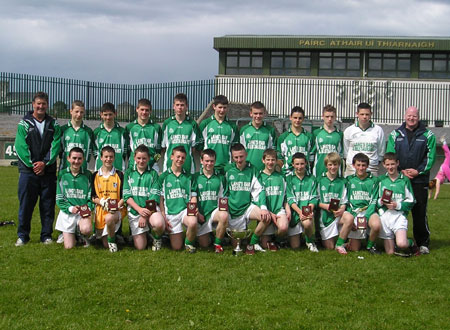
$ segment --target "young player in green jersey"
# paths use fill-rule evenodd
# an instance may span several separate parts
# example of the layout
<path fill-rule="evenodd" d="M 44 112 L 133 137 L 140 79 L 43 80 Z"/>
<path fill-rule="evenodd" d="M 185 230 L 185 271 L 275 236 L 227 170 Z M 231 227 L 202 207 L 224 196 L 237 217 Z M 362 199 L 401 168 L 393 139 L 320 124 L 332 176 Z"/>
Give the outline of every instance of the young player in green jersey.
<path fill-rule="evenodd" d="M 197 203 L 198 209 L 197 217 L 198 221 L 198 227 L 197 236 L 200 247 L 208 247 L 210 244 L 210 235 L 214 225 L 217 225 L 214 243 L 215 253 L 223 253 L 222 241 L 224 237 L 226 229 L 228 225 L 228 212 L 223 210 L 219 210 L 218 205 L 218 199 L 223 197 L 224 189 L 224 176 L 214 170 L 215 165 L 216 153 L 213 149 L 206 149 L 201 152 L 200 160 L 202 168 L 199 172 L 195 173 L 192 180 L 192 193 L 191 202 Z"/>
<path fill-rule="evenodd" d="M 81 148 L 85 156 L 82 166 L 83 170 L 86 170 L 93 150 L 94 138 L 92 129 L 87 126 L 83 123 L 83 119 L 85 112 L 85 107 L 83 102 L 78 100 L 74 100 L 70 110 L 71 120 L 66 124 L 61 127 L 62 134 L 61 139 L 61 156 L 60 169 L 64 169 L 70 165 L 67 160 L 69 152 L 72 148 L 77 147 Z"/>
<path fill-rule="evenodd" d="M 258 101 L 250 104 L 250 116 L 252 120 L 250 123 L 242 127 L 240 131 L 240 143 L 244 145 L 248 154 L 247 161 L 257 168 L 258 172 L 264 170 L 264 165 L 261 161 L 265 149 L 276 148 L 276 135 L 275 130 L 272 126 L 264 124 L 264 119 L 267 113 L 264 104 Z"/>
<path fill-rule="evenodd" d="M 322 241 L 323 246 L 327 249 L 335 249 L 341 254 L 347 254 L 344 244 L 352 227 L 353 220 L 349 213 L 345 211 L 347 202 L 347 197 L 346 180 L 342 177 L 338 175 L 339 168 L 341 164 L 341 158 L 337 153 L 331 152 L 325 158 L 324 163 L 327 168 L 327 172 L 323 173 L 318 180 L 317 190 L 319 198 L 319 205 L 321 212 L 320 224 Z M 339 236 L 335 246 L 335 236 Z M 336 209 L 333 209 L 334 203 L 330 202 L 336 202 Z M 339 224 L 341 228 L 339 232 L 338 228 Z"/>
<path fill-rule="evenodd" d="M 311 153 L 313 154 L 315 158 L 313 170 L 313 175 L 316 177 L 320 177 L 323 173 L 327 171 L 326 167 L 324 164 L 324 160 L 327 154 L 331 152 L 336 152 L 343 158 L 343 133 L 335 126 L 336 114 L 336 108 L 331 105 L 326 105 L 323 109 L 322 116 L 323 122 L 323 126 L 318 128 L 313 131 L 313 140 Z M 339 175 L 343 174 L 340 170 Z"/>
<path fill-rule="evenodd" d="M 163 172 L 159 179 L 161 189 L 160 208 L 166 223 L 166 229 L 170 234 L 170 241 L 172 249 L 179 250 L 183 248 L 183 224 L 186 228 L 186 236 L 184 242 L 186 250 L 191 253 L 195 253 L 196 249 L 194 245 L 197 233 L 197 217 L 193 215 L 187 215 L 187 205 L 191 197 L 191 175 L 184 170 L 183 166 L 186 159 L 186 150 L 184 146 L 178 146 L 172 149 L 172 153 L 170 157 L 171 161 L 171 166 L 167 171 Z"/>
<path fill-rule="evenodd" d="M 288 237 L 291 248 L 296 249 L 300 247 L 300 234 L 304 231 L 305 235 L 306 245 L 311 252 L 319 252 L 314 241 L 314 210 L 317 205 L 317 201 L 316 184 L 314 176 L 307 174 L 307 157 L 302 153 L 295 153 L 292 157 L 292 164 L 295 171 L 287 176 L 287 200 L 290 206 L 293 211 L 289 225 Z M 303 212 L 305 207 L 309 207 L 309 214 Z"/>
<path fill-rule="evenodd" d="M 151 102 L 147 99 L 140 99 L 136 109 L 137 115 L 137 119 L 127 125 L 125 129 L 125 133 L 127 137 L 127 141 L 129 142 L 128 152 L 130 153 L 129 157 L 128 168 L 133 168 L 134 162 L 134 153 L 136 148 L 141 145 L 149 147 L 150 157 L 148 164 L 149 168 L 154 168 L 156 172 L 159 172 L 158 161 L 160 157 L 162 133 L 161 126 L 153 121 L 150 117 L 152 110 Z"/>
<path fill-rule="evenodd" d="M 313 162 L 313 155 L 311 154 L 312 144 L 312 137 L 311 133 L 307 132 L 302 126 L 305 116 L 304 110 L 300 107 L 296 106 L 291 111 L 290 118 L 291 124 L 290 129 L 279 136 L 277 143 L 278 163 L 280 167 L 283 167 L 283 172 L 285 173 L 291 171 L 292 158 L 293 154 L 300 152 L 306 155 L 309 161 Z"/>
<path fill-rule="evenodd" d="M 168 170 L 171 166 L 172 150 L 178 146 L 184 146 L 186 153 L 186 160 L 183 166 L 184 170 L 188 173 L 193 174 L 195 170 L 194 156 L 195 150 L 201 150 L 203 141 L 202 140 L 200 131 L 196 122 L 186 115 L 188 104 L 187 96 L 184 94 L 177 94 L 174 98 L 173 107 L 175 114 L 171 117 L 164 121 L 162 128 L 162 133 L 163 135 L 161 144 L 164 155 L 164 160 L 163 171 Z"/>
<path fill-rule="evenodd" d="M 234 144 L 238 142 L 239 138 L 238 130 L 235 124 L 227 120 L 228 106 L 228 100 L 224 95 L 219 95 L 214 98 L 212 106 L 214 111 L 214 114 L 200 123 L 200 129 L 205 149 L 211 148 L 215 151 L 217 156 L 215 168 L 223 173 L 223 168 L 230 163 L 231 156 L 230 155 L 230 147 Z"/>
<path fill-rule="evenodd" d="M 412 239 L 407 239 L 408 224 L 407 215 L 414 205 L 415 201 L 410 180 L 402 173 L 398 171 L 399 161 L 395 153 L 388 152 L 384 156 L 383 161 L 383 165 L 387 173 L 379 177 L 378 184 L 378 195 L 377 204 L 381 222 L 380 238 L 384 239 L 385 252 L 392 255 L 395 251 L 395 245 L 401 249 L 405 249 L 409 248 L 412 253 L 416 255 L 420 254 L 419 249 Z M 392 191 L 392 197 L 390 202 L 383 201 L 383 195 L 386 189 Z"/>
<path fill-rule="evenodd" d="M 291 217 L 291 213 L 289 205 L 286 201 L 286 182 L 284 176 L 275 170 L 275 168 L 277 161 L 277 152 L 273 149 L 268 149 L 263 152 L 262 161 L 265 167 L 263 171 L 261 171 L 258 177 L 265 190 L 266 198 L 266 205 L 271 216 L 272 222 L 264 232 L 261 238 L 262 246 L 271 251 L 276 251 L 277 247 L 275 243 L 271 241 L 271 237 L 275 234 L 280 238 L 286 236 L 288 229 L 288 224 Z"/>
<path fill-rule="evenodd" d="M 69 249 L 75 247 L 76 243 L 75 233 L 78 225 L 81 234 L 84 238 L 84 242 L 88 242 L 86 238 L 92 231 L 91 216 L 81 217 L 80 212 L 82 206 L 87 206 L 92 212 L 93 208 L 91 200 L 91 179 L 89 171 L 83 170 L 82 166 L 84 159 L 84 154 L 82 149 L 78 147 L 74 147 L 69 152 L 67 161 L 71 165 L 65 169 L 60 171 L 58 179 L 56 199 L 56 204 L 60 209 L 55 228 L 63 233 L 64 239 L 64 248 Z"/>
<path fill-rule="evenodd" d="M 134 156 L 135 168 L 129 168 L 125 174 L 124 185 L 124 199 L 128 206 L 128 215 L 131 232 L 135 248 L 139 250 L 144 250 L 147 246 L 147 233 L 150 225 L 154 232 L 152 250 L 157 251 L 161 249 L 162 243 L 161 237 L 165 229 L 165 222 L 159 208 L 156 204 L 160 204 L 160 193 L 158 175 L 154 169 L 149 168 L 150 152 L 148 147 L 144 145 L 139 145 L 134 151 Z M 146 202 L 151 200 L 155 201 L 156 210 L 149 210 L 146 206 Z"/>
<path fill-rule="evenodd" d="M 100 150 L 105 146 L 110 146 L 114 148 L 115 152 L 115 156 L 114 167 L 121 171 L 125 171 L 126 167 L 127 143 L 125 129 L 118 124 L 115 120 L 116 115 L 115 106 L 111 103 L 107 102 L 101 107 L 100 114 L 102 120 L 102 124 L 94 130 L 94 154 L 96 158 L 95 169 L 98 170 L 102 165 L 100 157 Z"/>
<path fill-rule="evenodd" d="M 102 165 L 100 169 L 93 174 L 92 181 L 92 200 L 96 206 L 95 209 L 95 236 L 102 241 L 103 246 L 113 253 L 118 251 L 116 240 L 122 223 L 122 219 L 126 216 L 126 210 L 124 207 L 123 192 L 124 176 L 122 172 L 113 166 L 115 158 L 115 150 L 110 146 L 104 146 L 100 152 L 100 158 Z M 118 210 L 110 210 L 108 200 L 113 199 L 117 201 Z"/>
<path fill-rule="evenodd" d="M 367 250 L 372 254 L 380 254 L 375 245 L 375 241 L 378 236 L 380 231 L 381 223 L 378 215 L 375 211 L 377 194 L 377 178 L 367 171 L 369 164 L 369 157 L 363 153 L 357 153 L 353 158 L 352 163 L 356 173 L 347 177 L 347 186 L 348 200 L 347 211 L 352 218 L 353 222 L 353 226 L 351 231 L 348 236 L 350 239 L 348 246 L 350 251 L 359 251 L 361 244 L 361 240 L 365 239 L 367 234 L 367 228 L 370 228 L 370 233 L 367 245 Z M 362 221 L 362 223 L 358 223 L 358 219 Z"/>
<path fill-rule="evenodd" d="M 226 189 L 225 195 L 229 197 L 229 208 L 230 218 L 228 227 L 231 229 L 242 230 L 246 230 L 249 221 L 254 220 L 258 222 L 250 241 L 250 245 L 247 245 L 246 254 L 253 254 L 257 251 L 262 252 L 266 251 L 259 245 L 260 237 L 270 223 L 271 219 L 270 213 L 267 209 L 265 192 L 263 187 L 258 180 L 256 170 L 250 163 L 246 162 L 247 153 L 243 145 L 237 142 L 231 149 L 233 164 L 229 164 L 225 169 Z"/>

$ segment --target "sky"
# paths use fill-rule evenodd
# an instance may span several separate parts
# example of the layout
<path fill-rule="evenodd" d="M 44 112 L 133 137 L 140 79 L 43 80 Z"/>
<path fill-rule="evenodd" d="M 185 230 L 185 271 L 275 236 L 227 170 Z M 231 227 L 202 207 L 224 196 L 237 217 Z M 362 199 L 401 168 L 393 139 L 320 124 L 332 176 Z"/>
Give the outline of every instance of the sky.
<path fill-rule="evenodd" d="M 154 1 L 149 0 L 0 0 L 0 72 L 24 73 L 102 82 L 132 84 L 212 79 L 218 72 L 218 52 L 213 49 L 213 38 L 226 35 L 241 34 L 276 35 L 356 35 L 379 36 L 450 36 L 450 1 L 386 0 L 318 0 L 314 1 L 292 0 L 227 1 L 179 0 Z"/>

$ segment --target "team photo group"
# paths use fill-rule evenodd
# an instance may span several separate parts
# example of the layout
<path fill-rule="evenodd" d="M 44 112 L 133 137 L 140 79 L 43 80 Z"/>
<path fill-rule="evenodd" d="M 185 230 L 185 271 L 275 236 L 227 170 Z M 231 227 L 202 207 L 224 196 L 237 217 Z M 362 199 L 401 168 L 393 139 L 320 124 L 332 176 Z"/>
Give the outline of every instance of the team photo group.
<path fill-rule="evenodd" d="M 279 135 L 274 128 L 265 122 L 267 111 L 263 103 L 256 101 L 249 106 L 250 122 L 240 127 L 228 119 L 229 103 L 227 97 L 218 94 L 212 101 L 213 114 L 198 123 L 188 115 L 188 97 L 178 93 L 173 100 L 173 114 L 160 125 L 151 119 L 152 105 L 149 99 L 139 99 L 136 109 L 136 120 L 123 127 L 117 122 L 115 104 L 105 102 L 100 110 L 101 124 L 93 130 L 84 124 L 85 107 L 82 101 L 72 101 L 69 122 L 61 127 L 48 113 L 49 101 L 46 92 L 38 92 L 33 96 L 32 109 L 19 123 L 15 141 L 19 170 L 18 196 L 19 200 L 17 247 L 25 245 L 30 241 L 31 221 L 35 206 L 39 198 L 41 226 L 40 242 L 51 245 L 53 229 L 60 233 L 58 240 L 67 250 L 81 244 L 86 247 L 95 242 L 116 253 L 123 240 L 123 220 L 128 217 L 130 243 L 138 250 L 149 249 L 157 251 L 166 246 L 174 250 L 186 250 L 192 254 L 199 248 L 212 249 L 219 254 L 223 253 L 228 237 L 250 229 L 244 254 L 276 251 L 281 247 L 299 249 L 304 244 L 308 252 L 317 253 L 319 248 L 335 250 L 340 254 L 366 249 L 371 254 L 387 253 L 404 256 L 429 254 L 430 235 L 427 216 L 427 206 L 431 169 L 436 159 L 436 137 L 420 120 L 419 111 L 414 105 L 406 109 L 403 124 L 386 136 L 382 128 L 372 122 L 372 108 L 367 102 L 357 105 L 355 122 L 342 132 L 336 124 L 336 108 L 331 105 L 323 106 L 322 125 L 310 132 L 303 127 L 306 112 L 297 105 L 290 110 L 290 127 Z M 408 238 L 408 215 L 411 211 L 413 236 Z M 231 239 L 230 254 L 237 240 Z M 60 209 L 55 222 L 55 205 Z M 384 246 L 376 246 L 376 241 L 383 242 Z M 443 148 L 448 147 L 443 137 Z"/>

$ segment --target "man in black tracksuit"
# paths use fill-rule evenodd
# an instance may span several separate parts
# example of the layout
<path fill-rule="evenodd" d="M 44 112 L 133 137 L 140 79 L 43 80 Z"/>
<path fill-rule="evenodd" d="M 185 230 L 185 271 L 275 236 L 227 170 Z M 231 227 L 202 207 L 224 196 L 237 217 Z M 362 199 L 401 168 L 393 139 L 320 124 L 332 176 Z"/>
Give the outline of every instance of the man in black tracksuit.
<path fill-rule="evenodd" d="M 18 156 L 19 176 L 18 196 L 19 200 L 19 215 L 18 238 L 15 246 L 22 246 L 30 240 L 31 220 L 33 211 L 38 198 L 40 198 L 39 202 L 41 222 L 41 229 L 40 242 L 47 244 L 52 242 L 51 236 L 53 228 L 56 193 L 56 159 L 60 150 L 60 142 L 61 130 L 56 121 L 46 113 L 48 106 L 48 94 L 39 92 L 34 95 L 32 104 L 33 108 L 19 123 L 15 143 L 15 148 Z"/>
<path fill-rule="evenodd" d="M 406 111 L 404 123 L 390 134 L 386 151 L 396 153 L 400 162 L 399 167 L 403 174 L 411 180 L 416 203 L 412 209 L 413 225 L 413 231 L 416 242 L 419 247 L 422 254 L 429 254 L 430 233 L 428 228 L 427 211 L 428 191 L 429 173 L 435 161 L 436 153 L 436 140 L 435 136 L 430 130 L 426 129 L 425 125 L 419 121 L 419 110 L 415 107 L 409 107 Z"/>

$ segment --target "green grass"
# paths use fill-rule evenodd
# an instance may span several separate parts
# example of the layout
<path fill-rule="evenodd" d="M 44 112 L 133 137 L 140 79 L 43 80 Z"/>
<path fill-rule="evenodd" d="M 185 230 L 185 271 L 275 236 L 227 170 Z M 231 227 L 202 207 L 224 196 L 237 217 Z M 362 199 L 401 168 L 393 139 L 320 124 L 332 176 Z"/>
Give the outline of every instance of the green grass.
<path fill-rule="evenodd" d="M 450 237 L 449 213 L 450 187 L 445 185 L 438 200 L 429 202 L 429 214 L 432 239 L 430 255 L 411 258 L 402 258 L 384 255 L 372 256 L 365 252 L 353 253 L 343 257 L 332 251 L 322 251 L 318 254 L 312 254 L 303 248 L 299 251 L 283 250 L 278 252 L 237 257 L 231 256 L 231 248 L 227 247 L 224 255 L 216 255 L 210 251 L 200 251 L 194 255 L 164 249 L 156 254 L 149 250 L 139 252 L 127 246 L 114 255 L 97 247 L 81 248 L 65 251 L 61 245 L 45 246 L 39 243 L 40 224 L 37 209 L 33 218 L 31 242 L 22 248 L 14 247 L 17 227 L 13 226 L 0 227 L 0 329 L 26 328 L 89 329 L 93 328 L 134 329 L 290 329 L 335 328 L 440 329 L 449 327 L 450 285 Z M 0 188 L 1 204 L 0 221 L 17 219 L 17 168 L 0 168 L 3 183 Z"/>

